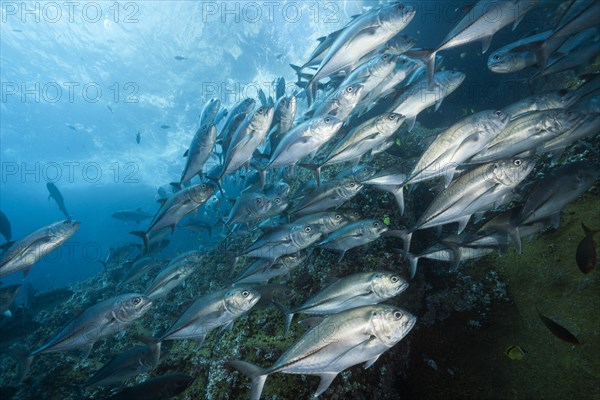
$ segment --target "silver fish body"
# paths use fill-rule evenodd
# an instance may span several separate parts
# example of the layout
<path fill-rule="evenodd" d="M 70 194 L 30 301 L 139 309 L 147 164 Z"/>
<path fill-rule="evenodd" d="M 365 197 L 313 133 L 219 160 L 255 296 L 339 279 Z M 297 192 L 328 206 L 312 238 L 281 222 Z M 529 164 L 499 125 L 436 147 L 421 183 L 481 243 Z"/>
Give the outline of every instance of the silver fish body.
<path fill-rule="evenodd" d="M 11 244 L 0 256 L 0 278 L 4 277 L 22 270 L 26 275 L 32 265 L 60 246 L 74 234 L 79 228 L 80 222 L 73 220 L 64 220 L 40 228 Z"/>

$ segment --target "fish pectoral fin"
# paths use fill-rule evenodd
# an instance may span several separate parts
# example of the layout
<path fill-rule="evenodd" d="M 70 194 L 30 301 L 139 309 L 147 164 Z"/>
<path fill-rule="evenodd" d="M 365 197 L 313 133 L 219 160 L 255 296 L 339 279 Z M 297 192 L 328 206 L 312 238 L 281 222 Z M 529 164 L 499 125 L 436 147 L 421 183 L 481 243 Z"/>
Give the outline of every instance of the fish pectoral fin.
<path fill-rule="evenodd" d="M 413 130 L 415 123 L 416 119 L 416 115 L 414 116 L 406 117 L 405 121 L 408 125 L 408 132 L 410 132 Z M 439 108 L 439 106 L 437 106 L 436 109 Z M 441 103 L 442 102 L 438 103 L 441 104 Z"/>
<path fill-rule="evenodd" d="M 314 396 L 316 397 L 322 394 L 322 393 L 326 391 L 338 374 L 339 373 L 323 373 L 318 375 L 320 378 L 320 382 L 316 392 L 315 392 Z"/>
<path fill-rule="evenodd" d="M 380 355 L 377 355 L 377 356 L 371 359 L 366 362 L 365 363 L 363 367 L 365 369 L 367 369 L 373 365 L 378 359 Z"/>
<path fill-rule="evenodd" d="M 94 343 L 91 343 L 82 348 L 81 351 L 83 358 L 83 359 L 87 359 L 93 347 Z"/>
<path fill-rule="evenodd" d="M 326 317 L 315 316 L 317 317 L 313 317 L 305 318 L 297 323 L 301 325 L 307 329 L 310 329 L 315 327 L 321 323 L 324 319 Z"/>
<path fill-rule="evenodd" d="M 200 350 L 204 342 L 206 336 L 204 335 L 202 335 L 195 339 L 196 343 L 195 350 L 196 351 Z"/>
<path fill-rule="evenodd" d="M 466 215 L 468 216 L 461 217 L 461 218 L 457 220 L 458 224 L 458 231 L 457 233 L 459 234 L 464 230 L 468 223 L 471 217 L 471 215 Z"/>
<path fill-rule="evenodd" d="M 489 48 L 493 37 L 493 35 L 491 35 L 489 36 L 484 37 L 481 39 L 482 49 L 482 54 L 485 54 Z"/>

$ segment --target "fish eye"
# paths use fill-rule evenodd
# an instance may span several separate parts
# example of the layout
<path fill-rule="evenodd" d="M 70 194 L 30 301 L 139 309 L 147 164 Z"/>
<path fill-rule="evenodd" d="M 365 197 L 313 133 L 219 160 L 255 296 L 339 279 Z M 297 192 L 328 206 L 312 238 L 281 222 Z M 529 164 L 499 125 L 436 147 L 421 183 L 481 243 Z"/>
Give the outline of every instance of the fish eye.
<path fill-rule="evenodd" d="M 137 305 L 141 302 L 141 298 L 139 297 L 135 297 L 133 300 L 134 305 Z"/>
<path fill-rule="evenodd" d="M 246 298 L 250 295 L 250 292 L 246 290 L 242 291 L 242 295 L 245 299 Z"/>
<path fill-rule="evenodd" d="M 341 220 L 342 216 L 340 214 L 336 214 L 335 217 L 336 220 Z"/>
<path fill-rule="evenodd" d="M 348 86 L 346 89 L 346 90 L 347 93 L 351 93 L 353 91 L 353 87 L 352 86 Z"/>
<path fill-rule="evenodd" d="M 350 184 L 350 187 L 354 187 L 356 185 L 355 182 L 350 182 L 349 186 Z"/>
<path fill-rule="evenodd" d="M 305 232 L 308 233 L 312 231 L 312 228 L 310 226 L 306 226 L 304 229 Z"/>
<path fill-rule="evenodd" d="M 400 3 L 402 4 L 400 4 L 395 8 L 398 10 L 403 10 L 405 6 L 403 5 L 405 4 Z"/>
<path fill-rule="evenodd" d="M 513 161 L 513 164 L 518 167 L 519 166 L 523 163 L 522 162 L 520 159 L 517 159 Z"/>
<path fill-rule="evenodd" d="M 388 116 L 389 120 L 394 120 L 396 118 L 394 114 L 391 114 Z"/>
<path fill-rule="evenodd" d="M 63 224 L 67 225 L 71 224 L 71 221 L 67 220 L 66 220 L 62 222 L 64 223 Z"/>
<path fill-rule="evenodd" d="M 399 281 L 399 277 L 395 276 L 392 276 L 391 279 L 392 283 L 395 283 Z"/>
<path fill-rule="evenodd" d="M 281 198 L 276 198 L 275 201 L 276 204 L 280 204 L 282 202 Z"/>
<path fill-rule="evenodd" d="M 324 123 L 330 123 L 331 122 L 331 118 L 327 117 L 326 117 L 324 121 L 326 122 Z"/>
<path fill-rule="evenodd" d="M 261 198 L 257 198 L 256 200 L 257 204 L 261 204 L 262 203 L 262 199 Z"/>
<path fill-rule="evenodd" d="M 201 188 L 203 189 L 207 189 L 207 185 L 206 184 L 202 184 Z"/>
<path fill-rule="evenodd" d="M 502 115 L 502 111 L 498 110 L 495 112 L 496 117 L 497 116 L 501 116 Z"/>
<path fill-rule="evenodd" d="M 495 60 L 499 60 L 500 59 L 500 55 L 496 54 L 493 58 Z"/>
<path fill-rule="evenodd" d="M 393 315 L 394 315 L 394 318 L 399 319 L 401 319 L 403 317 L 403 313 L 400 311 L 395 311 Z"/>
<path fill-rule="evenodd" d="M 264 112 L 264 108 L 262 107 L 260 107 L 257 111 L 258 114 L 262 114 Z"/>
<path fill-rule="evenodd" d="M 380 223 L 378 222 L 376 222 L 372 225 L 376 228 L 378 228 L 380 225 Z"/>

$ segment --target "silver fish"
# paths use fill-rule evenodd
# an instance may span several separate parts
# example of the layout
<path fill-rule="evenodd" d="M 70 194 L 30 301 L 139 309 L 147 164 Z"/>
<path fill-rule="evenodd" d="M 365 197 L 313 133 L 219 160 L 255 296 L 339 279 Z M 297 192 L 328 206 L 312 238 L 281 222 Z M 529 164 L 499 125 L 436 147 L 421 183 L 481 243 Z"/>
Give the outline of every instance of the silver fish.
<path fill-rule="evenodd" d="M 64 220 L 40 228 L 21 239 L 15 241 L 0 255 L 0 278 L 10 275 L 19 271 L 23 271 L 24 275 L 27 275 L 32 265 L 60 246 L 74 234 L 80 226 L 80 222 L 73 220 Z"/>
<path fill-rule="evenodd" d="M 578 93 L 571 91 L 562 90 L 555 92 L 551 92 L 530 96 L 514 103 L 504 108 L 503 111 L 507 114 L 511 116 L 511 121 L 520 117 L 527 113 L 537 111 L 543 111 L 553 109 L 561 109 L 569 107 L 577 101 L 579 97 Z"/>
<path fill-rule="evenodd" d="M 206 336 L 213 330 L 218 327 L 232 325 L 234 321 L 246 313 L 257 303 L 260 298 L 260 294 L 254 290 L 240 287 L 232 289 L 224 289 L 201 297 L 194 302 L 177 320 L 158 341 L 171 340 L 193 339 L 197 341 L 199 347 L 201 346 Z"/>
<path fill-rule="evenodd" d="M 305 252 L 301 252 L 280 257 L 274 262 L 268 259 L 260 258 L 252 263 L 238 276 L 233 284 L 252 283 L 267 283 L 270 279 L 281 276 L 288 276 L 292 270 L 298 266 L 306 260 L 308 256 Z"/>
<path fill-rule="evenodd" d="M 363 188 L 362 184 L 358 182 L 353 178 L 347 178 L 339 180 L 335 180 L 324 182 L 310 191 L 302 191 L 303 197 L 292 207 L 291 214 L 304 215 L 339 207 L 357 194 Z"/>
<path fill-rule="evenodd" d="M 268 213 L 272 207 L 271 199 L 262 193 L 244 192 L 237 199 L 226 221 L 227 225 L 248 223 L 262 218 L 266 218 Z"/>
<path fill-rule="evenodd" d="M 425 151 L 407 178 L 406 183 L 415 183 L 436 178 L 441 176 L 445 177 L 446 187 L 452 181 L 456 168 L 467 160 L 481 151 L 505 129 L 509 123 L 510 116 L 499 110 L 497 111 L 487 110 L 468 116 L 441 133 L 437 137 Z"/>
<path fill-rule="evenodd" d="M 342 278 L 329 285 L 304 302 L 301 306 L 289 311 L 286 316 L 286 323 L 284 331 L 284 336 L 286 335 L 294 315 L 298 313 L 323 315 L 336 313 L 357 307 L 381 303 L 404 292 L 409 286 L 408 282 L 394 273 L 382 271 L 376 271 L 353 274 Z"/>
<path fill-rule="evenodd" d="M 204 126 L 210 125 L 214 124 L 215 119 L 219 111 L 221 106 L 221 102 L 219 98 L 212 98 L 205 104 L 203 108 L 199 117 L 199 125 L 201 129 Z"/>
<path fill-rule="evenodd" d="M 487 66 L 492 72 L 499 73 L 511 73 L 519 71 L 536 64 L 537 60 L 535 52 L 531 51 L 524 51 L 518 52 L 512 51 L 516 48 L 523 45 L 547 39 L 553 31 L 549 30 L 547 31 L 530 36 L 509 44 L 495 51 L 488 56 Z"/>
<path fill-rule="evenodd" d="M 343 122 L 336 117 L 327 115 L 310 119 L 298 125 L 285 134 L 278 146 L 274 150 L 268 163 L 264 169 L 268 169 L 285 166 L 293 166 L 302 158 L 316 152 L 319 148 L 333 137 L 337 133 Z"/>
<path fill-rule="evenodd" d="M 102 386 L 120 385 L 126 380 L 140 374 L 150 372 L 155 369 L 160 360 L 161 347 L 161 343 L 157 343 L 152 339 L 134 334 L 134 338 L 146 344 L 146 345 L 133 348 L 114 357 L 88 379 L 84 386 L 87 388 L 92 388 Z"/>
<path fill-rule="evenodd" d="M 313 108 L 307 111 L 306 114 L 312 117 L 325 116 L 325 115 L 334 116 L 343 121 L 351 114 L 365 92 L 364 84 L 360 83 L 348 83 L 350 84 L 340 86 L 339 88 L 332 92 L 325 98 L 323 100 L 313 104 Z"/>
<path fill-rule="evenodd" d="M 197 251 L 191 251 L 182 254 L 172 259 L 158 274 L 145 291 L 145 295 L 154 300 L 165 296 L 173 289 L 183 284 L 188 277 L 195 271 L 199 269 L 199 263 L 203 256 L 203 252 Z"/>
<path fill-rule="evenodd" d="M 414 7 L 402 4 L 393 4 L 369 11 L 351 21 L 335 39 L 308 85 L 309 99 L 310 104 L 313 84 L 333 74 L 343 70 L 349 71 L 358 63 L 360 59 L 386 42 L 397 34 L 409 24 L 416 12 Z"/>
<path fill-rule="evenodd" d="M 366 121 L 350 131 L 336 144 L 323 161 L 316 165 L 310 165 L 310 168 L 314 169 L 317 181 L 320 182 L 320 170 L 323 166 L 346 162 L 353 162 L 357 163 L 363 155 L 372 150 L 377 146 L 391 137 L 399 128 L 405 119 L 402 115 L 393 113 L 387 113 Z"/>
<path fill-rule="evenodd" d="M 134 293 L 121 295 L 99 302 L 85 310 L 66 325 L 51 339 L 44 345 L 29 354 L 20 370 L 20 376 L 24 376 L 34 356 L 45 353 L 66 351 L 76 349 L 82 349 L 86 358 L 96 341 L 105 336 L 111 335 L 122 330 L 145 314 L 152 304 L 151 300 L 142 294 Z"/>
<path fill-rule="evenodd" d="M 428 65 L 427 71 L 428 81 L 433 83 L 433 78 L 435 67 L 435 56 L 437 52 L 455 47 L 472 42 L 478 41 L 482 41 L 482 53 L 485 53 L 489 47 L 494 34 L 506 26 L 514 23 L 513 30 L 525 15 L 529 11 L 537 4 L 538 0 L 480 0 L 447 35 L 440 45 L 434 51 L 424 51 L 424 56 L 422 56 Z"/>
<path fill-rule="evenodd" d="M 411 231 L 404 239 L 405 251 L 408 252 L 412 232 L 417 230 L 446 224 L 458 221 L 458 233 L 462 232 L 466 226 L 472 214 L 490 209 L 507 201 L 513 189 L 528 176 L 534 167 L 534 163 L 528 159 L 514 158 L 486 164 L 466 172 L 452 182 L 449 187 L 439 194 L 420 217 Z"/>
<path fill-rule="evenodd" d="M 171 184 L 179 189 L 196 175 L 201 177 L 204 165 L 211 155 L 216 141 L 216 129 L 215 125 L 209 124 L 207 125 L 202 125 L 197 131 L 193 138 L 189 148 L 184 155 L 186 157 L 186 163 L 180 181 L 177 183 Z"/>
<path fill-rule="evenodd" d="M 273 107 L 267 107 L 261 106 L 252 114 L 247 116 L 234 133 L 225 155 L 221 173 L 219 179 L 224 175 L 230 174 L 249 162 L 258 145 L 263 141 L 272 122 L 274 111 Z"/>
<path fill-rule="evenodd" d="M 318 241 L 322 235 L 318 225 L 305 225 L 292 223 L 282 226 L 276 230 L 263 235 L 258 239 L 248 248 L 240 254 L 244 256 L 262 258 L 266 258 L 274 262 L 279 257 L 296 253 L 308 247 Z"/>
<path fill-rule="evenodd" d="M 367 244 L 379 238 L 382 234 L 388 230 L 387 226 L 380 221 L 376 220 L 361 220 L 350 223 L 333 232 L 323 241 L 317 244 L 318 247 L 339 251 L 340 255 L 337 262 L 341 262 L 346 252 L 352 248 Z"/>
<path fill-rule="evenodd" d="M 146 231 L 132 231 L 130 233 L 143 238 L 145 251 L 147 254 L 149 247 L 150 235 L 155 234 L 161 230 L 167 228 L 171 228 L 171 232 L 173 232 L 178 222 L 186 215 L 194 211 L 210 198 L 216 189 L 216 186 L 210 182 L 200 183 L 184 189 L 176 193 L 163 202 L 160 208 L 157 212 L 149 227 Z"/>
<path fill-rule="evenodd" d="M 318 325 L 309 330 L 270 367 L 264 369 L 243 361 L 234 361 L 227 363 L 252 379 L 251 400 L 259 400 L 267 375 L 278 372 L 293 374 L 302 374 L 317 375 L 322 379 L 314 397 L 325 392 L 338 374 L 349 367 L 363 362 L 367 368 L 374 364 L 381 354 L 388 350 L 405 337 L 415 325 L 416 318 L 400 308 L 386 305 L 373 305 L 356 308 L 335 314 L 326 318 Z"/>
<path fill-rule="evenodd" d="M 574 128 L 582 122 L 584 116 L 578 112 L 563 110 L 548 110 L 546 111 L 532 112 L 510 122 L 507 127 L 471 159 L 472 162 L 488 162 L 499 159 L 511 157 L 532 150 L 536 150 L 547 142 Z"/>
<path fill-rule="evenodd" d="M 456 71 L 443 71 L 435 73 L 433 79 L 433 84 L 429 84 L 425 76 L 417 81 L 409 88 L 389 107 L 389 111 L 403 115 L 408 126 L 408 132 L 412 131 L 416 118 L 420 112 L 431 106 L 435 105 L 436 112 L 441 105 L 445 97 L 449 95 L 461 85 L 465 78 L 466 74 Z"/>

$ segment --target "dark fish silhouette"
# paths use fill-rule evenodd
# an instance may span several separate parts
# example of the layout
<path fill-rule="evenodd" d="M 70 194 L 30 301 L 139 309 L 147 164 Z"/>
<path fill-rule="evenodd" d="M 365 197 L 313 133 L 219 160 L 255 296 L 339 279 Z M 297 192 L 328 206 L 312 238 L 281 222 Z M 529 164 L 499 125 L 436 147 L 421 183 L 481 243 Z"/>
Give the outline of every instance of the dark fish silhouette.
<path fill-rule="evenodd" d="M 163 129 L 168 129 L 171 127 L 168 125 L 161 125 L 160 128 Z"/>
<path fill-rule="evenodd" d="M 59 190 L 54 183 L 49 182 L 46 186 L 50 194 L 48 198 L 48 199 L 53 198 L 56 202 L 59 208 L 63 213 L 65 215 L 66 219 L 70 221 L 71 217 L 65 206 L 63 197 Z"/>
<path fill-rule="evenodd" d="M 548 329 L 553 334 L 560 339 L 566 342 L 577 345 L 580 343 L 576 337 L 570 332 L 568 330 L 551 319 L 541 314 L 538 309 L 538 314 L 540 318 L 544 324 Z"/>
<path fill-rule="evenodd" d="M 7 242 L 10 242 L 12 237 L 11 225 L 9 220 L 7 216 L 2 212 L 0 210 L 0 234 L 2 234 Z"/>
<path fill-rule="evenodd" d="M 108 400 L 167 400 L 184 392 L 191 384 L 196 379 L 186 374 L 178 373 L 174 373 L 156 377 L 149 379 L 142 383 L 131 387 L 127 387 L 115 394 L 106 399 Z"/>
<path fill-rule="evenodd" d="M 136 143 L 139 144 L 140 144 L 141 138 L 141 134 L 139 131 L 136 136 Z"/>
<path fill-rule="evenodd" d="M 582 272 L 586 274 L 592 271 L 596 265 L 597 261 L 596 244 L 592 237 L 596 234 L 600 232 L 600 229 L 591 230 L 582 222 L 582 227 L 586 236 L 582 239 L 578 245 L 576 253 L 576 260 L 577 264 Z"/>
<path fill-rule="evenodd" d="M 68 124 L 67 123 L 67 127 L 72 130 L 77 131 L 77 128 L 72 125 Z"/>
<path fill-rule="evenodd" d="M 186 58 L 181 56 L 175 56 L 174 59 L 178 61 L 182 61 L 187 59 Z"/>
<path fill-rule="evenodd" d="M 107 105 L 106 107 L 112 114 L 113 111 L 111 107 Z"/>

